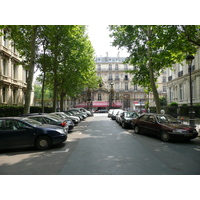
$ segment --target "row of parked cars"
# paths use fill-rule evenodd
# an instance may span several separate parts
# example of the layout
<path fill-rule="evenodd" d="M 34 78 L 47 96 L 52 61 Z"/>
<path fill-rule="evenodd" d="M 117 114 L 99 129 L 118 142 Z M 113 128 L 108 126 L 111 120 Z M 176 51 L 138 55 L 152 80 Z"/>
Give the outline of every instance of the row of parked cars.
<path fill-rule="evenodd" d="M 72 108 L 67 111 L 63 112 L 57 112 L 46 114 L 48 113 L 31 113 L 19 116 L 20 117 L 0 117 L 0 149 L 6 149 L 24 147 L 34 147 L 40 150 L 44 150 L 48 149 L 52 146 L 63 142 L 67 140 L 68 134 L 74 127 L 76 125 L 82 120 L 92 115 L 91 112 L 83 108 Z"/>
<path fill-rule="evenodd" d="M 177 139 L 188 141 L 197 137 L 198 136 L 198 132 L 195 128 L 188 125 L 182 124 L 183 123 L 179 120 L 175 118 L 170 115 L 165 114 L 145 113 L 139 116 L 136 112 L 124 111 L 120 109 L 112 109 L 108 111 L 108 115 L 112 120 L 116 120 L 116 122 L 120 124 L 123 128 L 132 128 L 136 134 L 144 133 L 148 135 L 155 135 L 159 137 L 162 141 L 166 142 Z"/>

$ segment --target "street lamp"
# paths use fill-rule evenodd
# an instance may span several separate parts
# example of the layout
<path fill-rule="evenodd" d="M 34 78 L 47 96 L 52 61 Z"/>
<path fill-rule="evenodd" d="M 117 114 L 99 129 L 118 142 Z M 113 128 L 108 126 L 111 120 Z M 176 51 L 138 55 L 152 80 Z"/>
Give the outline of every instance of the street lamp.
<path fill-rule="evenodd" d="M 190 105 L 189 118 L 189 122 L 190 126 L 194 127 L 195 125 L 195 112 L 193 110 L 193 102 L 192 87 L 192 83 L 191 72 L 192 62 L 195 57 L 192 55 L 188 55 L 186 58 L 186 59 L 188 66 L 189 73 L 190 79 Z"/>

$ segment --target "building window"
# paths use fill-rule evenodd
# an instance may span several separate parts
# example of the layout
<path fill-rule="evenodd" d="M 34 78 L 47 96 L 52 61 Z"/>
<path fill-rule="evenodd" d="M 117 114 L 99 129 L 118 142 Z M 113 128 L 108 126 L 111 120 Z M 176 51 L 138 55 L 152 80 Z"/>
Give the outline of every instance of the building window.
<path fill-rule="evenodd" d="M 165 83 L 166 83 L 166 76 L 163 76 L 162 78 L 162 82 Z"/>
<path fill-rule="evenodd" d="M 115 84 L 115 90 L 119 90 L 119 83 L 117 81 Z"/>
<path fill-rule="evenodd" d="M 115 70 L 118 71 L 118 64 L 115 65 Z"/>
<path fill-rule="evenodd" d="M 165 86 L 163 86 L 163 92 L 167 92 L 167 87 Z"/>
<path fill-rule="evenodd" d="M 98 101 L 102 101 L 102 98 L 101 94 L 98 94 Z"/>
<path fill-rule="evenodd" d="M 173 99 L 173 95 L 172 88 L 169 88 L 169 100 L 172 101 Z"/>
<path fill-rule="evenodd" d="M 119 81 L 119 74 L 117 72 L 115 75 L 115 80 L 118 81 Z"/>
<path fill-rule="evenodd" d="M 183 85 L 180 85 L 179 88 L 180 93 L 179 91 L 180 94 L 180 100 L 183 100 Z"/>
<path fill-rule="evenodd" d="M 7 71 L 7 60 L 5 59 L 3 59 L 3 75 L 7 75 L 8 74 Z"/>
<path fill-rule="evenodd" d="M 16 104 L 17 102 L 17 89 L 15 89 L 17 88 L 13 89 L 13 103 Z"/>
<path fill-rule="evenodd" d="M 128 70 L 128 65 L 126 63 L 124 66 L 124 70 Z"/>
<path fill-rule="evenodd" d="M 134 90 L 137 90 L 137 85 L 134 85 Z"/>
<path fill-rule="evenodd" d="M 18 69 L 16 65 L 17 64 L 13 64 L 13 78 L 15 79 L 19 78 L 17 76 L 18 74 L 18 70 L 17 72 Z"/>
<path fill-rule="evenodd" d="M 128 75 L 125 75 L 125 76 L 124 80 L 128 80 Z"/>
<path fill-rule="evenodd" d="M 101 71 L 101 65 L 99 63 L 97 70 L 100 71 Z"/>
<path fill-rule="evenodd" d="M 109 71 L 112 71 L 112 66 L 113 65 L 109 64 Z"/>
<path fill-rule="evenodd" d="M 3 99 L 3 103 L 5 103 L 7 99 L 6 96 L 6 87 L 3 87 L 2 90 L 2 94 L 3 98 L 1 99 Z"/>
<path fill-rule="evenodd" d="M 127 92 L 128 88 L 128 83 L 125 83 L 125 89 Z"/>
<path fill-rule="evenodd" d="M 112 77 L 112 73 L 109 73 L 109 80 L 113 80 Z"/>

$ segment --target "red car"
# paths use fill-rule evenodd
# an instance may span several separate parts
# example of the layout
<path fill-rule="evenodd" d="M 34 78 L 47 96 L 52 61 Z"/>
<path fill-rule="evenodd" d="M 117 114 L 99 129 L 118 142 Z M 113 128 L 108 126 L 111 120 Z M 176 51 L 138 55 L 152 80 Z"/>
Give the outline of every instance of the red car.
<path fill-rule="evenodd" d="M 175 118 L 169 115 L 163 114 L 155 114 L 147 113 L 149 114 L 144 114 L 137 118 L 132 120 L 132 121 L 131 125 L 134 130 L 136 134 L 142 133 L 153 134 L 158 136 L 162 139 L 161 140 L 166 142 L 171 140 L 172 139 L 181 139 L 186 140 L 188 141 L 197 137 L 198 133 L 195 128 L 192 127 L 187 125 L 181 124 L 181 122 Z"/>

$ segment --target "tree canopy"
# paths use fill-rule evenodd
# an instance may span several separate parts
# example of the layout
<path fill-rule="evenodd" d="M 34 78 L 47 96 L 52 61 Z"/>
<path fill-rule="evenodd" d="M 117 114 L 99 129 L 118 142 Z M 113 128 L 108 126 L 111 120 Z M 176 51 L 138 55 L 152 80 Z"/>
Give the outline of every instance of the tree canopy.
<path fill-rule="evenodd" d="M 134 74 L 133 83 L 145 87 L 150 87 L 153 92 L 156 105 L 157 112 L 160 113 L 160 106 L 159 97 L 156 86 L 156 81 L 161 71 L 168 67 L 172 67 L 172 64 L 179 63 L 185 59 L 187 54 L 191 54 L 196 53 L 196 49 L 195 45 L 188 41 L 184 34 L 183 30 L 180 26 L 168 25 L 112 25 L 109 27 L 111 32 L 110 36 L 114 38 L 112 45 L 114 46 L 118 46 L 118 48 L 126 48 L 130 56 L 124 61 L 136 67 L 134 70 L 128 72 Z"/>

